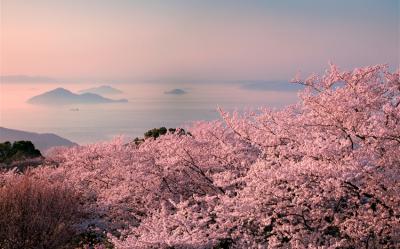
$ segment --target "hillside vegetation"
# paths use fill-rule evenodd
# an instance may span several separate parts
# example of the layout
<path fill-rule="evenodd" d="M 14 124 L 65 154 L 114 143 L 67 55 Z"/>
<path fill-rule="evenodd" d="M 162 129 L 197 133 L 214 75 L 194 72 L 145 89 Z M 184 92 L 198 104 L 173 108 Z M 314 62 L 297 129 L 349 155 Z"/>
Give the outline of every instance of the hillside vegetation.
<path fill-rule="evenodd" d="M 42 155 L 40 151 L 36 149 L 31 141 L 16 141 L 12 143 L 7 141 L 0 144 L 0 168 L 23 168 L 26 164 L 31 166 L 42 161 L 40 160 L 33 160 L 36 159 L 41 159 Z"/>

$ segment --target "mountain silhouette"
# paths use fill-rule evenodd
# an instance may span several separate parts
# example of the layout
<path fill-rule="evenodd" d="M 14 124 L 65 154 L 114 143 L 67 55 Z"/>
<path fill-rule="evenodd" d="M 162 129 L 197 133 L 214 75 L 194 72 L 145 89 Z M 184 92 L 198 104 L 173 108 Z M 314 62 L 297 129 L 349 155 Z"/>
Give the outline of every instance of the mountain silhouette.
<path fill-rule="evenodd" d="M 93 104 L 108 103 L 125 102 L 129 102 L 125 99 L 116 100 L 103 97 L 97 94 L 91 93 L 76 94 L 66 89 L 62 88 L 57 88 L 45 93 L 30 98 L 27 102 L 32 104 L 51 105 L 56 105 L 79 104 Z"/>
<path fill-rule="evenodd" d="M 68 147 L 77 145 L 77 144 L 67 139 L 61 137 L 57 135 L 50 133 L 37 133 L 18 130 L 0 127 L 0 142 L 11 141 L 9 142 L 20 141 L 31 141 L 35 146 L 37 148 L 44 153 L 49 149 L 53 147 L 60 146 L 66 146 Z"/>
<path fill-rule="evenodd" d="M 107 85 L 102 85 L 102 86 L 90 88 L 88 89 L 80 90 L 79 93 L 92 93 L 102 95 L 104 95 L 119 94 L 124 93 L 120 90 Z"/>

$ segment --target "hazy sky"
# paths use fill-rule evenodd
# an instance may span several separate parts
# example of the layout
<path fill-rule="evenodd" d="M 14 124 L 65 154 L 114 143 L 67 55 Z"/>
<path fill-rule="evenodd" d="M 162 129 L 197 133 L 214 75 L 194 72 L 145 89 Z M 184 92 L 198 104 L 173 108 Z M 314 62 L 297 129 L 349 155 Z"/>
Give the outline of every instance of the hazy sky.
<path fill-rule="evenodd" d="M 116 0 L 54 1 L 1 0 L 1 56 L 0 75 L 28 75 L 74 79 L 105 79 L 109 80 L 178 78 L 224 80 L 255 79 L 290 79 L 299 69 L 307 73 L 313 71 L 319 72 L 325 68 L 329 60 L 344 68 L 382 63 L 387 63 L 394 68 L 398 67 L 400 53 L 399 0 L 337 0 L 333 1 L 309 0 L 244 1 L 227 0 L 169 1 L 165 0 L 121 1 Z"/>

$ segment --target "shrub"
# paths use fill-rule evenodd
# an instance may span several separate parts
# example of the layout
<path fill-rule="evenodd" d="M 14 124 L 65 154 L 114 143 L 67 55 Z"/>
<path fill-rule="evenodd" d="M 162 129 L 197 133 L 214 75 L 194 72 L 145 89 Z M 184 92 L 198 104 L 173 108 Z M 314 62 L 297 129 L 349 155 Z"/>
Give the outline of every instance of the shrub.
<path fill-rule="evenodd" d="M 159 127 L 161 128 L 154 128 L 144 133 L 145 140 L 146 139 L 151 137 L 155 139 L 161 136 L 162 135 L 166 135 L 169 131 L 169 133 L 174 134 L 176 131 L 178 135 L 191 135 L 190 132 L 186 132 L 184 129 L 180 128 L 170 128 L 168 129 L 164 127 Z"/>
<path fill-rule="evenodd" d="M 15 141 L 13 144 L 8 141 L 0 144 L 0 169 L 10 170 L 15 168 L 20 172 L 24 171 L 30 167 L 37 167 L 43 163 L 44 158 L 39 150 L 35 148 L 34 144 L 30 141 Z"/>
<path fill-rule="evenodd" d="M 76 196 L 72 190 L 60 184 L 53 184 L 46 181 L 33 178 L 29 173 L 26 175 L 14 175 L 8 178 L 2 187 L 0 187 L 0 248 L 8 249 L 17 248 L 59 248 L 66 244 L 75 234 L 74 226 L 79 217 L 79 203 Z"/>

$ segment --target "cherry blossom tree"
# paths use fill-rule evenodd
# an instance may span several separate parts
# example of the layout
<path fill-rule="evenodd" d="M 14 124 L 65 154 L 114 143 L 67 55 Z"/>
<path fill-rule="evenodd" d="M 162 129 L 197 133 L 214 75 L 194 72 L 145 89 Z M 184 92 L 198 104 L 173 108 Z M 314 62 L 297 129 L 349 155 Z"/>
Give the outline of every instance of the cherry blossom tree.
<path fill-rule="evenodd" d="M 301 103 L 279 111 L 264 109 L 243 115 L 237 113 L 229 114 L 221 112 L 228 128 L 234 132 L 237 140 L 247 142 L 258 154 L 258 160 L 250 166 L 245 175 L 238 180 L 242 185 L 233 190 L 233 194 L 219 193 L 193 197 L 174 205 L 175 209 L 167 212 L 165 207 L 143 221 L 140 226 L 131 230 L 131 235 L 121 240 L 113 239 L 121 248 L 138 247 L 165 247 L 186 248 L 229 247 L 246 248 L 250 247 L 334 248 L 395 248 L 400 242 L 400 201 L 399 194 L 400 162 L 400 92 L 399 73 L 388 73 L 385 66 L 366 67 L 349 72 L 341 72 L 333 65 L 323 78 L 314 75 L 304 81 L 295 78 L 296 83 L 305 85 L 306 89 L 301 94 Z"/>
<path fill-rule="evenodd" d="M 176 132 L 146 139 L 141 143 L 124 143 L 122 138 L 107 142 L 71 148 L 61 148 L 54 150 L 44 166 L 30 171 L 36 177 L 73 186 L 74 190 L 80 197 L 87 214 L 85 221 L 79 225 L 82 229 L 97 228 L 105 233 L 117 248 L 396 248 L 400 243 L 400 93 L 399 72 L 389 72 L 384 64 L 342 72 L 333 64 L 323 76 L 313 75 L 304 80 L 296 78 L 292 82 L 306 86 L 298 103 L 280 110 L 264 108 L 244 113 L 227 113 L 220 109 L 222 121 L 199 122 L 186 129 L 191 134 Z M 0 184 L 13 175 L 9 172 L 0 174 Z"/>
<path fill-rule="evenodd" d="M 124 144 L 122 137 L 113 141 L 72 148 L 61 148 L 53 151 L 48 161 L 49 168 L 42 168 L 40 174 L 57 181 L 65 181 L 76 188 L 83 198 L 88 210 L 94 215 L 87 225 L 98 226 L 109 231 L 113 229 L 139 225 L 141 221 L 153 212 L 161 207 L 161 203 L 166 201 L 172 207 L 171 203 L 186 200 L 194 195 L 204 196 L 209 195 L 224 194 L 235 187 L 235 180 L 245 174 L 249 166 L 256 161 L 259 151 L 247 142 L 241 139 L 237 139 L 234 133 L 223 126 L 222 122 L 197 123 L 191 131 L 191 135 L 183 135 L 179 133 L 170 133 L 156 139 L 150 138 L 139 145 L 132 143 Z"/>

